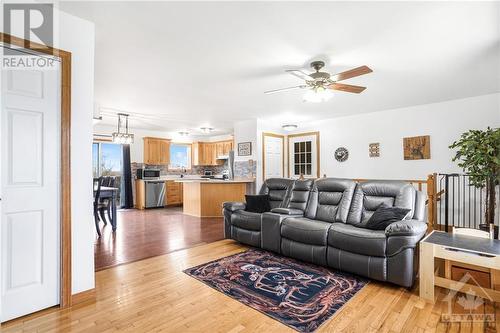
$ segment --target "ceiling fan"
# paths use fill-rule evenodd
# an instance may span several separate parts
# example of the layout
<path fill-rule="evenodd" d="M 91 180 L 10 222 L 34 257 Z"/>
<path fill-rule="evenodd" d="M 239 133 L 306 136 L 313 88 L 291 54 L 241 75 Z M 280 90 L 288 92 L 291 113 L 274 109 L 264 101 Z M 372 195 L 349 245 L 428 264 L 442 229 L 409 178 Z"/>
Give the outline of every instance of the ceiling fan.
<path fill-rule="evenodd" d="M 346 71 L 337 74 L 331 75 L 329 73 L 320 71 L 326 64 L 322 61 L 313 61 L 310 65 L 316 72 L 308 74 L 300 70 L 286 70 L 286 72 L 299 78 L 305 81 L 304 84 L 296 86 L 266 91 L 263 93 L 269 94 L 298 89 L 307 89 L 306 95 L 304 96 L 305 100 L 316 102 L 324 101 L 331 96 L 331 90 L 336 90 L 353 93 L 360 93 L 366 89 L 365 87 L 339 83 L 337 82 L 373 72 L 368 66 L 362 66 Z"/>

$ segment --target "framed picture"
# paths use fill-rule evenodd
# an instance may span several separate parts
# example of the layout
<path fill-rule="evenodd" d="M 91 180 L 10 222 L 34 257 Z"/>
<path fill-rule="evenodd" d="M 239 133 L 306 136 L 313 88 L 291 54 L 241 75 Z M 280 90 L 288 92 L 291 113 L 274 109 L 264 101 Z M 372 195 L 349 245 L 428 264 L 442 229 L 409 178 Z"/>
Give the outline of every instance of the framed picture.
<path fill-rule="evenodd" d="M 252 143 L 250 142 L 241 142 L 243 143 L 238 143 L 238 156 L 251 156 L 252 154 Z"/>
<path fill-rule="evenodd" d="M 411 160 L 430 159 L 430 136 L 425 136 L 409 137 L 403 138 L 404 160 Z"/>

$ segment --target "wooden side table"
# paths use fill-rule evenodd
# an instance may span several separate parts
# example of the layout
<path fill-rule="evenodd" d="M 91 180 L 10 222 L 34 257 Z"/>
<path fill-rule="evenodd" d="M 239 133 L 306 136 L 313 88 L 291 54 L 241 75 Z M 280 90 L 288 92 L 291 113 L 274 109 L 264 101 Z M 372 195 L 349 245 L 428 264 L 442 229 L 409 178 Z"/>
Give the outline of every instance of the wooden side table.
<path fill-rule="evenodd" d="M 495 302 L 500 302 L 500 240 L 487 239 L 469 236 L 459 235 L 455 235 L 439 231 L 433 231 L 420 242 L 420 270 L 419 274 L 420 280 L 419 285 L 420 293 L 420 297 L 431 302 L 435 302 L 434 293 L 434 288 L 437 286 L 467 293 L 469 290 L 479 296 L 490 299 Z M 493 288 L 483 288 L 477 285 L 467 283 L 463 283 L 444 277 L 435 276 L 434 265 L 435 258 L 440 258 L 456 262 L 482 267 L 490 270 Z"/>

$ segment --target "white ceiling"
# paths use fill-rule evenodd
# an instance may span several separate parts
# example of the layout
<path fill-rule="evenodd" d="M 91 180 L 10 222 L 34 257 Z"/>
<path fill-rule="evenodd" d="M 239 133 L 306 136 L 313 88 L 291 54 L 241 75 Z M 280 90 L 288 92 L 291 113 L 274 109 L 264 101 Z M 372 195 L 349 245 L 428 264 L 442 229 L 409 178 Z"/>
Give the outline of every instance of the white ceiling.
<path fill-rule="evenodd" d="M 149 119 L 131 119 L 131 127 L 175 131 L 209 126 L 217 128 L 215 133 L 231 133 L 233 122 L 253 118 L 268 118 L 274 122 L 284 123 L 334 117 L 430 103 L 491 93 L 500 91 L 500 3 L 494 2 L 215 2 L 68 2 L 59 4 L 63 10 L 94 22 L 96 27 L 95 88 L 96 104 L 105 109 L 152 115 Z M 375 72 L 343 82 L 368 87 L 361 95 L 339 92 L 327 103 L 315 104 L 303 102 L 301 90 L 264 96 L 263 91 L 301 84 L 300 80 L 283 71 L 292 68 L 308 68 L 309 61 L 318 59 L 326 61 L 326 70 L 335 73 L 366 64 Z M 105 116 L 104 123 L 116 123 L 115 119 Z"/>

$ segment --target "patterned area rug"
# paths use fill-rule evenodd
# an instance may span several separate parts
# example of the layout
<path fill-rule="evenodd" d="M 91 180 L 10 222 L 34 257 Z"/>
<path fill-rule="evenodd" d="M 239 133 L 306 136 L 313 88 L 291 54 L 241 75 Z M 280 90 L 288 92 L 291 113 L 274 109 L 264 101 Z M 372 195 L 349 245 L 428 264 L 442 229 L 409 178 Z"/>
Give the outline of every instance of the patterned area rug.
<path fill-rule="evenodd" d="M 249 250 L 244 252 L 223 258 L 188 269 L 184 272 L 217 290 L 263 313 L 300 332 L 312 332 L 328 319 L 352 297 L 369 282 L 364 279 L 344 273 L 332 271 L 326 268 L 308 264 L 261 250 Z"/>

